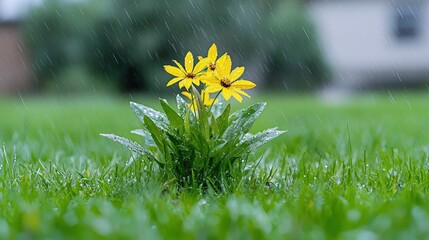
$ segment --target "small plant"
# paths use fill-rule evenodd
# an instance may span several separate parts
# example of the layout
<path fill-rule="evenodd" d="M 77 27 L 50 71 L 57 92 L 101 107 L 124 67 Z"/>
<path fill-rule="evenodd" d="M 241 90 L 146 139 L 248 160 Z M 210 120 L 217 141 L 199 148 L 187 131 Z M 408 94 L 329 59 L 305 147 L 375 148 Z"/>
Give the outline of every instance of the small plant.
<path fill-rule="evenodd" d="M 168 183 L 175 182 L 179 188 L 193 188 L 206 189 L 210 187 L 218 191 L 225 191 L 235 182 L 241 179 L 250 153 L 257 148 L 285 132 L 272 128 L 256 134 L 249 133 L 250 129 L 265 107 L 266 103 L 259 103 L 231 114 L 231 106 L 225 103 L 232 97 L 242 103 L 242 96 L 250 97 L 244 90 L 253 88 L 257 85 L 248 80 L 239 79 L 244 72 L 245 67 L 238 67 L 232 70 L 231 57 L 226 53 L 217 59 L 217 48 L 214 43 L 210 48 L 206 58 L 200 57 L 198 62 L 194 67 L 194 59 L 192 53 L 188 52 L 185 58 L 184 67 L 174 59 L 175 66 L 164 66 L 165 71 L 175 77 L 167 83 L 167 87 L 178 83 L 179 88 L 187 90 L 181 93 L 190 101 L 186 101 L 177 94 L 177 110 L 173 109 L 165 100 L 161 99 L 160 103 L 164 113 L 155 110 L 140 104 L 131 102 L 131 107 L 143 125 L 143 129 L 131 131 L 143 137 L 142 145 L 124 138 L 111 134 L 100 134 L 122 144 L 128 148 L 136 155 L 141 155 L 145 160 L 156 164 L 163 179 Z M 218 99 L 221 94 L 224 100 Z M 215 97 L 211 98 L 212 93 Z"/>

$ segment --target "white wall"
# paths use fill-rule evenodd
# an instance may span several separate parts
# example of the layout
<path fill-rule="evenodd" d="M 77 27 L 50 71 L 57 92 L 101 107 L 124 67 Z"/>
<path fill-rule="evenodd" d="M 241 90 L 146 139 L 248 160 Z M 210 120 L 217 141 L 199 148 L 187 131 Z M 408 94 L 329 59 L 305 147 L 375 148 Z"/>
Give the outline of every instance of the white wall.
<path fill-rule="evenodd" d="M 314 1 L 308 4 L 308 9 L 311 17 L 313 18 L 325 57 L 339 81 L 353 81 L 347 78 L 358 78 L 362 81 L 370 81 L 374 78 L 389 74 L 396 77 L 399 82 L 411 76 L 427 74 L 429 77 L 429 1 L 421 1 L 421 33 L 416 39 L 398 40 L 394 34 L 395 18 L 395 11 L 398 11 L 397 6 L 388 1 L 375 0 L 333 1 Z"/>
<path fill-rule="evenodd" d="M 0 0 L 0 20 L 13 20 L 17 19 L 23 14 L 32 6 L 37 4 L 41 4 L 43 0 Z"/>

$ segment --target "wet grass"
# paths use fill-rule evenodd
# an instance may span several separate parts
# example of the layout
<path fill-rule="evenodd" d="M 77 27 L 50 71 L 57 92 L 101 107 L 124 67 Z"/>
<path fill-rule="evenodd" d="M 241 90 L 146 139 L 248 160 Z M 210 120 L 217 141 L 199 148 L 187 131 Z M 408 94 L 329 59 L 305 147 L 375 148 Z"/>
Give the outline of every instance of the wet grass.
<path fill-rule="evenodd" d="M 0 152 L 0 239 L 70 239 L 123 238 L 216 239 L 220 238 L 239 239 L 420 239 L 429 237 L 429 120 L 429 94 L 413 94 L 392 93 L 391 95 L 367 95 L 329 103 L 313 96 L 262 96 L 251 101 L 268 100 L 268 107 L 255 126 L 254 131 L 276 126 L 289 132 L 252 156 L 253 162 L 260 161 L 254 178 L 242 184 L 232 193 L 217 195 L 211 194 L 201 195 L 197 191 L 178 194 L 173 191 L 161 195 L 164 187 L 148 169 L 139 162 L 134 162 L 129 168 L 125 166 L 131 154 L 119 145 L 98 136 L 100 132 L 112 132 L 138 140 L 129 130 L 137 128 L 139 123 L 128 106 L 129 98 L 90 97 L 86 98 L 50 98 L 0 99 L 0 141 L 3 145 Z M 134 101 L 157 107 L 156 100 L 136 97 Z"/>

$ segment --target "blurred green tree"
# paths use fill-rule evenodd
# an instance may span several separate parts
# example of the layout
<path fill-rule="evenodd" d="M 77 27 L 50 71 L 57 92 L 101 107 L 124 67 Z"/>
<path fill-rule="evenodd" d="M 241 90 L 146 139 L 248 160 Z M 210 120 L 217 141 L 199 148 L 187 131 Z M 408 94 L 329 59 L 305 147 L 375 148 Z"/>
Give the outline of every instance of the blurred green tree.
<path fill-rule="evenodd" d="M 75 4 L 65 4 L 57 0 L 49 0 L 45 5 L 35 8 L 26 18 L 24 33 L 24 37 L 26 45 L 30 52 L 33 68 L 40 87 L 44 88 L 53 81 L 61 85 L 62 77 L 70 67 L 78 68 L 82 66 L 86 55 L 84 51 L 87 33 L 89 30 L 89 24 L 87 26 L 88 16 L 91 16 L 91 11 L 83 6 Z"/>
<path fill-rule="evenodd" d="M 124 91 L 151 89 L 163 89 L 167 75 L 161 65 L 170 64 L 172 59 L 179 60 L 189 50 L 198 55 L 206 56 L 206 49 L 214 42 L 218 44 L 220 55 L 227 49 L 234 59 L 235 64 L 248 66 L 245 76 L 260 83 L 265 79 L 268 86 L 313 87 L 323 82 L 326 71 L 319 50 L 312 26 L 300 4 L 294 0 L 286 1 L 274 0 L 270 1 L 248 0 L 208 0 L 200 1 L 178 0 L 173 2 L 164 0 L 147 0 L 143 1 L 127 0 L 90 0 L 82 2 L 65 3 L 60 0 L 49 0 L 44 6 L 34 9 L 27 19 L 26 37 L 33 59 L 33 65 L 39 80 L 44 83 L 54 79 L 57 83 L 69 78 L 67 69 L 72 68 L 75 76 L 83 76 L 82 79 L 101 79 L 106 83 Z M 70 83 L 65 86 L 76 86 Z M 89 73 L 96 77 L 88 77 Z M 89 84 L 79 84 L 85 86 Z"/>
<path fill-rule="evenodd" d="M 100 74 L 113 81 L 122 90 L 129 91 L 146 89 L 150 80 L 154 80 L 151 76 L 158 74 L 156 69 L 162 69 L 162 63 L 172 50 L 169 44 L 172 34 L 168 34 L 168 26 L 165 8 L 168 5 L 166 1 L 147 1 L 139 3 L 129 0 L 122 1 L 110 1 L 112 8 L 108 9 L 100 14 L 95 21 L 87 43 L 87 47 L 89 56 L 88 61 L 90 67 L 96 74 Z"/>
<path fill-rule="evenodd" d="M 268 85 L 275 88 L 300 89 L 311 89 L 320 86 L 328 80 L 329 75 L 329 71 L 325 64 L 324 60 L 321 53 L 314 27 L 300 1 L 291 0 L 289 1 L 279 1 L 276 5 L 272 13 L 266 20 L 266 25 L 264 33 L 272 40 L 272 46 L 266 50 L 268 58 L 267 67 L 268 71 L 265 75 Z"/>

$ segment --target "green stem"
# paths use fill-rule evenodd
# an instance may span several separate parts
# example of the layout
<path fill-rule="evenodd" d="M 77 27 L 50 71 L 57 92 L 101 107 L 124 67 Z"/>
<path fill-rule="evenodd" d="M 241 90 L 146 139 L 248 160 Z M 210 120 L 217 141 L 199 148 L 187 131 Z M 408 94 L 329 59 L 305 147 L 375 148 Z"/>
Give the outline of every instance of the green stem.
<path fill-rule="evenodd" d="M 191 112 L 193 112 L 195 118 L 197 118 L 196 114 L 197 106 L 195 106 L 194 98 L 194 94 L 192 90 L 192 88 L 190 92 L 191 94 L 191 107 L 193 107 L 194 111 L 191 110 Z M 193 86 L 194 85 L 190 86 L 193 87 Z"/>
<path fill-rule="evenodd" d="M 222 91 L 222 90 L 218 92 L 213 101 L 209 109 L 209 112 L 211 112 L 211 110 L 217 99 Z"/>

